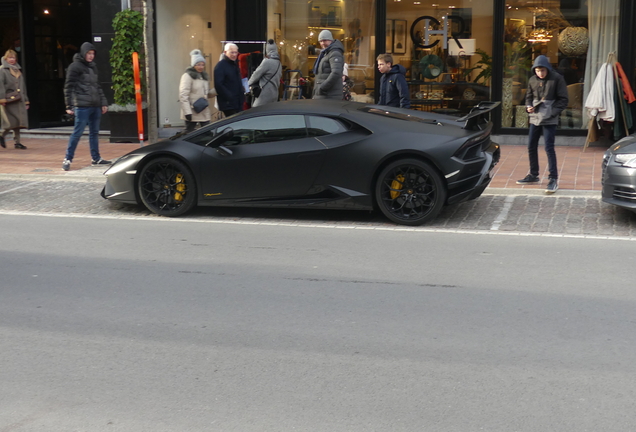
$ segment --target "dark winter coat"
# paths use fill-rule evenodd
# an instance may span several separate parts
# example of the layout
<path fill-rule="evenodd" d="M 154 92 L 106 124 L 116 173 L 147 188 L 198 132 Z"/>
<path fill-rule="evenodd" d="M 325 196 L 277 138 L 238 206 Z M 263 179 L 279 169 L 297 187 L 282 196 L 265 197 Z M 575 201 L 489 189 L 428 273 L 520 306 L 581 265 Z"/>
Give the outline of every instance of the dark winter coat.
<path fill-rule="evenodd" d="M 214 69 L 214 87 L 217 93 L 217 99 L 218 109 L 222 111 L 233 110 L 242 111 L 245 98 L 245 90 L 243 86 L 241 73 L 237 62 L 231 60 L 223 54 L 221 59 L 216 65 Z"/>
<path fill-rule="evenodd" d="M 314 73 L 315 75 L 313 97 L 315 99 L 331 99 L 342 100 L 343 96 L 343 88 L 342 79 L 344 63 L 344 48 L 342 44 L 339 40 L 335 40 L 325 49 L 321 53 L 314 66 Z"/>
<path fill-rule="evenodd" d="M 1 121 L 1 130 L 28 128 L 28 117 L 26 107 L 29 103 L 25 83 L 24 76 L 21 72 L 20 67 L 17 63 L 12 67 L 3 56 L 1 60 L 2 64 L 0 68 L 0 102 L 6 102 L 6 93 L 20 90 L 19 91 L 22 100 L 6 104 L 0 107 Z"/>
<path fill-rule="evenodd" d="M 72 109 L 75 107 L 101 107 L 108 106 L 107 100 L 99 83 L 97 67 L 94 61 L 90 62 L 85 60 L 86 53 L 91 50 L 95 51 L 94 46 L 90 42 L 86 42 L 81 45 L 80 52 L 75 55 L 71 64 L 67 70 L 66 81 L 64 86 L 65 102 L 67 109 Z"/>
<path fill-rule="evenodd" d="M 384 105 L 403 108 L 410 108 L 410 103 L 409 88 L 405 78 L 406 70 L 402 65 L 396 64 L 386 73 L 382 75 L 380 82 L 380 92 L 379 105 Z"/>
<path fill-rule="evenodd" d="M 529 114 L 529 122 L 535 126 L 552 125 L 557 125 L 560 113 L 568 106 L 568 95 L 567 86 L 562 75 L 553 70 L 546 56 L 541 55 L 536 58 L 532 68 L 534 75 L 529 79 L 528 88 L 526 94 L 526 107 L 534 107 L 535 112 Z M 540 79 L 536 74 L 535 69 L 538 67 L 543 67 L 548 69 L 548 73 L 544 79 Z"/>

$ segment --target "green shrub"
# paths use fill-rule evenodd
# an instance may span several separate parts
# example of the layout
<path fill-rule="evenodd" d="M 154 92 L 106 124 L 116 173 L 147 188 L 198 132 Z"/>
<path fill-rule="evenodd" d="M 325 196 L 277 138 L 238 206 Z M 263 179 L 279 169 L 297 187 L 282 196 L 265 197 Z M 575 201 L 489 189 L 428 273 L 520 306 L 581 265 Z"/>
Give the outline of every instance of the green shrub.
<path fill-rule="evenodd" d="M 132 52 L 139 52 L 140 70 L 140 74 L 144 73 L 141 66 L 143 59 L 142 53 L 144 36 L 144 22 L 143 15 L 139 12 L 129 9 L 117 13 L 113 20 L 113 28 L 115 32 L 112 48 L 110 52 L 110 63 L 112 70 L 112 87 L 114 91 L 114 103 L 118 105 L 135 104 L 135 91 L 132 58 Z M 143 77 L 141 77 L 141 82 L 144 82 Z"/>

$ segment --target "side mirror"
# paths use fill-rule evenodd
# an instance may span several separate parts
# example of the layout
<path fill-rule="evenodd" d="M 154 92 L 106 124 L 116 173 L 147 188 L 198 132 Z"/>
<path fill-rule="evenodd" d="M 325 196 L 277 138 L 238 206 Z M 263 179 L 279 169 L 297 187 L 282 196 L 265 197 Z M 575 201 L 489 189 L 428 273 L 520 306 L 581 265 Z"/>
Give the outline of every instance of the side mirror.
<path fill-rule="evenodd" d="M 219 145 L 216 150 L 219 154 L 226 156 L 230 156 L 233 155 L 233 151 L 225 146 L 221 145 Z"/>
<path fill-rule="evenodd" d="M 233 137 L 233 130 L 231 127 L 227 127 L 214 137 L 208 142 L 207 146 L 217 146 L 225 142 Z"/>

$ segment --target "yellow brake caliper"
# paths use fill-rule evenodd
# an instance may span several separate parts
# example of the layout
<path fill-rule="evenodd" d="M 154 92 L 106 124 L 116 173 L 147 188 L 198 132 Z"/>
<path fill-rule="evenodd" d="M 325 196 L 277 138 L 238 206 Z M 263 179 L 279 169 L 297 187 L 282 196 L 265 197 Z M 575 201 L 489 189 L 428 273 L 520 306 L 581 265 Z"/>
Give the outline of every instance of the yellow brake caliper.
<path fill-rule="evenodd" d="M 393 180 L 391 184 L 391 189 L 390 195 L 392 199 L 396 199 L 400 196 L 403 185 L 405 178 L 402 174 L 396 176 L 396 179 Z"/>
<path fill-rule="evenodd" d="M 186 185 L 184 181 L 184 177 L 183 174 L 179 173 L 180 174 L 177 174 L 175 179 L 176 183 L 176 191 L 174 195 L 174 199 L 177 201 L 182 201 L 183 199 L 183 195 L 185 194 L 186 190 Z"/>

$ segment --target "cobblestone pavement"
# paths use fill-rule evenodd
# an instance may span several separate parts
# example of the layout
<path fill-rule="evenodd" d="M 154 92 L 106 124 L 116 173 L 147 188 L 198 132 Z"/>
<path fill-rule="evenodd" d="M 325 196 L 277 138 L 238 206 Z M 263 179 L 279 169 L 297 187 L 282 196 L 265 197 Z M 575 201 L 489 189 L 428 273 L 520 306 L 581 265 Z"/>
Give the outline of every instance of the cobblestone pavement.
<path fill-rule="evenodd" d="M 380 214 L 360 211 L 345 211 L 278 209 L 200 208 L 184 217 L 173 219 L 159 217 L 138 206 L 117 204 L 103 199 L 100 194 L 104 181 L 96 177 L 90 178 L 81 175 L 61 178 L 39 177 L 14 179 L 4 174 L 0 178 L 0 214 L 39 214 L 126 218 L 159 219 L 167 221 L 192 220 L 203 222 L 256 224 L 274 224 L 369 229 L 386 229 L 428 231 L 448 231 L 494 233 L 597 237 L 636 240 L 636 213 L 603 203 L 598 192 L 559 191 L 553 196 L 534 194 L 523 190 L 510 191 L 496 190 L 506 193 L 486 193 L 476 200 L 445 208 L 436 220 L 424 226 L 412 228 L 392 224 Z"/>

